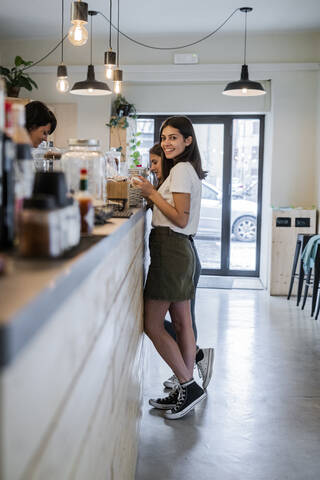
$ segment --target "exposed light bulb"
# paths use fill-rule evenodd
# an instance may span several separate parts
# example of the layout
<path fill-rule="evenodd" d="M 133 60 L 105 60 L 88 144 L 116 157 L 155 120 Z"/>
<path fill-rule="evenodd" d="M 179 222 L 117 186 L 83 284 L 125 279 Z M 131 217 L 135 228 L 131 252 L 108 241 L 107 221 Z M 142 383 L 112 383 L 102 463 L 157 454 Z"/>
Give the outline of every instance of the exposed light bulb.
<path fill-rule="evenodd" d="M 105 74 L 106 78 L 110 80 L 114 79 L 113 78 L 113 66 L 107 65 L 106 64 Z"/>
<path fill-rule="evenodd" d="M 245 95 L 248 93 L 248 89 L 247 88 L 243 88 L 242 90 L 242 94 Z"/>
<path fill-rule="evenodd" d="M 58 91 L 62 93 L 66 93 L 69 89 L 69 83 L 67 77 L 58 77 L 58 79 L 56 83 L 56 87 Z"/>
<path fill-rule="evenodd" d="M 88 33 L 85 27 L 83 22 L 79 21 L 78 22 L 71 26 L 68 33 L 68 37 L 70 42 L 75 46 L 81 46 L 85 44 L 87 42 L 88 38 Z"/>
<path fill-rule="evenodd" d="M 121 81 L 115 81 L 114 84 L 114 92 L 117 94 L 121 93 Z"/>
<path fill-rule="evenodd" d="M 91 93 L 93 92 L 93 88 L 88 88 L 88 92 Z"/>

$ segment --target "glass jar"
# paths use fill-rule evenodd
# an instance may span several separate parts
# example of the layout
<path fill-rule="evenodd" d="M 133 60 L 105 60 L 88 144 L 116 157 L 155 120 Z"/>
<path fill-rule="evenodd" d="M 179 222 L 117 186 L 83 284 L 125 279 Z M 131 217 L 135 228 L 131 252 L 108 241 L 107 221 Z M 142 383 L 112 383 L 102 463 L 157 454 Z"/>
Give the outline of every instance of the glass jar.
<path fill-rule="evenodd" d="M 56 258 L 62 253 L 61 244 L 60 218 L 54 197 L 49 195 L 37 195 L 23 201 L 23 208 L 19 214 L 19 228 L 18 232 L 19 240 L 19 252 L 22 256 L 31 257 L 47 257 Z"/>
<path fill-rule="evenodd" d="M 71 139 L 69 141 L 69 149 L 61 156 L 61 166 L 66 175 L 68 190 L 72 193 L 76 193 L 79 191 L 80 173 L 81 169 L 86 168 L 88 172 L 88 191 L 93 196 L 94 206 L 102 206 L 106 204 L 106 170 L 105 157 L 99 148 L 99 140 L 91 139 L 87 140 Z"/>

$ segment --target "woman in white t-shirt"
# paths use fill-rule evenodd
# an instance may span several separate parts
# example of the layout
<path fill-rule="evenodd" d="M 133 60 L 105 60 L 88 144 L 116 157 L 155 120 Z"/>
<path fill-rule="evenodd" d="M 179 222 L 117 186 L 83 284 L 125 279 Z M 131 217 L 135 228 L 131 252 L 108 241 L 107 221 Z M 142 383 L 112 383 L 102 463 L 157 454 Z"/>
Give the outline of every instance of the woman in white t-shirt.
<path fill-rule="evenodd" d="M 164 180 L 159 189 L 155 189 L 152 184 L 142 177 L 135 184 L 146 198 L 153 203 L 152 228 L 149 241 L 151 262 L 145 287 L 145 317 L 144 328 L 159 353 L 171 368 L 179 380 L 178 386 L 166 398 L 150 399 L 149 402 L 153 407 L 166 410 L 165 417 L 169 419 L 181 418 L 206 396 L 206 392 L 193 380 L 193 372 L 196 350 L 195 340 L 191 322 L 190 301 L 195 292 L 193 281 L 195 266 L 194 252 L 190 243 L 190 237 L 196 234 L 199 221 L 201 201 L 201 181 L 206 175 L 202 168 L 200 155 L 192 122 L 185 116 L 174 116 L 167 119 L 160 128 Z M 168 309 L 175 328 L 177 343 L 164 329 L 164 319 Z"/>

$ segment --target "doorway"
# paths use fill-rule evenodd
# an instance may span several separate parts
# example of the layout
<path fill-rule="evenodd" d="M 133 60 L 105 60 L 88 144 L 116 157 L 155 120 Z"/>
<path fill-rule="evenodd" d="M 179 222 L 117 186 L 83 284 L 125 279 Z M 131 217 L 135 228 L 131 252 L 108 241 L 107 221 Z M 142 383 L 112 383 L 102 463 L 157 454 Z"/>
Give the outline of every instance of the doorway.
<path fill-rule="evenodd" d="M 195 240 L 202 266 L 202 274 L 206 275 L 259 277 L 261 226 L 261 209 L 264 133 L 264 115 L 188 115 L 194 126 L 204 168 L 208 173 L 203 183 L 199 228 Z M 138 120 L 138 130 L 142 131 L 143 147 L 146 155 L 153 142 L 159 141 L 158 134 L 161 124 L 168 116 L 141 116 Z"/>

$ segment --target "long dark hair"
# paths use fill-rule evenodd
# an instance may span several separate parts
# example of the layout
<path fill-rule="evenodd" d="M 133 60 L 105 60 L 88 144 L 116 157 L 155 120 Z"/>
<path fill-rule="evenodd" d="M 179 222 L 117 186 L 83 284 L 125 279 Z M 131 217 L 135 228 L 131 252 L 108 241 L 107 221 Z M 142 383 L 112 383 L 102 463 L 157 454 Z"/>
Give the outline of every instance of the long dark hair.
<path fill-rule="evenodd" d="M 191 136 L 192 137 L 192 141 L 179 156 L 172 160 L 167 159 L 162 151 L 163 178 L 166 179 L 168 176 L 172 167 L 180 162 L 190 162 L 194 168 L 198 176 L 201 180 L 205 178 L 208 173 L 202 169 L 202 165 L 200 153 L 197 142 L 196 137 L 192 123 L 188 117 L 184 116 L 173 116 L 166 119 L 162 124 L 160 130 L 160 139 L 164 128 L 170 126 L 177 129 L 182 134 L 185 139 Z"/>

